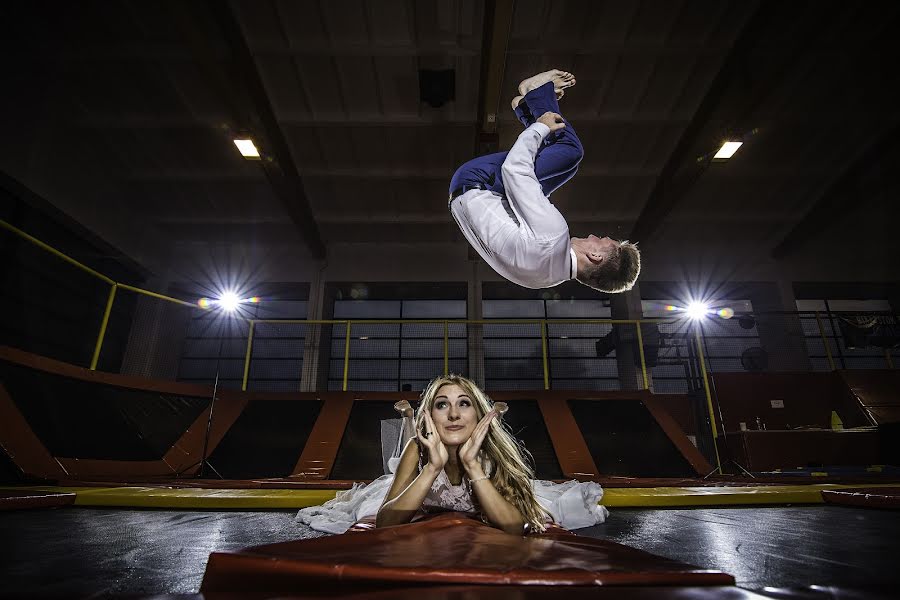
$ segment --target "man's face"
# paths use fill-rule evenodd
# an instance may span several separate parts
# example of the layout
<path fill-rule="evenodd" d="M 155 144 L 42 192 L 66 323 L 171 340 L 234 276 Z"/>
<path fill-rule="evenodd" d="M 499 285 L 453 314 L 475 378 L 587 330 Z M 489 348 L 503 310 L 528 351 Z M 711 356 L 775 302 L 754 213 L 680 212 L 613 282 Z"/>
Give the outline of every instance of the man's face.
<path fill-rule="evenodd" d="M 573 238 L 572 242 L 577 251 L 584 255 L 592 264 L 599 264 L 608 257 L 612 255 L 621 243 L 608 237 L 599 238 L 592 234 L 585 238 Z"/>

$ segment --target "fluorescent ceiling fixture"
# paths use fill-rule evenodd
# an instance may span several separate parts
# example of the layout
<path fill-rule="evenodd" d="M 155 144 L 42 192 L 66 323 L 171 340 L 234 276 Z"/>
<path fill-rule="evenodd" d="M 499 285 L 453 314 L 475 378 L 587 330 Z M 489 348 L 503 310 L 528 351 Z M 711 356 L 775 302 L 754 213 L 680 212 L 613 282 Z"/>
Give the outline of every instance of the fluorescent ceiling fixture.
<path fill-rule="evenodd" d="M 260 158 L 259 152 L 254 143 L 251 139 L 233 139 L 234 143 L 245 158 Z"/>
<path fill-rule="evenodd" d="M 235 293 L 231 292 L 225 292 L 219 300 L 220 306 L 225 310 L 230 312 L 235 310 L 241 301 Z"/>
<path fill-rule="evenodd" d="M 708 308 L 706 304 L 698 302 L 693 302 L 686 308 L 686 312 L 691 319 L 698 319 L 702 318 L 708 314 Z"/>
<path fill-rule="evenodd" d="M 743 142 L 725 142 L 722 146 L 714 156 L 713 159 L 727 159 L 732 157 L 738 149 L 742 146 Z"/>

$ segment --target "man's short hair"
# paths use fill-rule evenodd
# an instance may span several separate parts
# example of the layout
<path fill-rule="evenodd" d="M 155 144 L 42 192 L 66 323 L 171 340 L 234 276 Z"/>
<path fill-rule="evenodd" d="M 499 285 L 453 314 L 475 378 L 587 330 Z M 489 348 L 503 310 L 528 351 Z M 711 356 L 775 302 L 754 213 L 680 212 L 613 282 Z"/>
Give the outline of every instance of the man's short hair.
<path fill-rule="evenodd" d="M 635 244 L 626 241 L 621 242 L 613 254 L 607 257 L 598 265 L 592 264 L 582 272 L 580 268 L 575 278 L 581 283 L 599 291 L 609 293 L 617 293 L 631 290 L 639 275 L 641 268 L 640 252 Z"/>

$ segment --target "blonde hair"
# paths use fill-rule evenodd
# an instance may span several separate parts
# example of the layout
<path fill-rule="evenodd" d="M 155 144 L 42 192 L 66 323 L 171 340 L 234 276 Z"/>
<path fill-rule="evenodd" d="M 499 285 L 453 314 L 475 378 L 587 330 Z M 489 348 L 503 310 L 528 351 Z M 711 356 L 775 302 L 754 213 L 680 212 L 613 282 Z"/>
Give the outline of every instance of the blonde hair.
<path fill-rule="evenodd" d="M 598 265 L 591 265 L 584 269 L 580 269 L 576 274 L 576 279 L 582 284 L 602 292 L 615 293 L 631 290 L 640 274 L 641 266 L 641 256 L 636 244 L 626 240 L 621 242 L 613 255 Z"/>
<path fill-rule="evenodd" d="M 496 418 L 491 422 L 489 430 L 482 444 L 481 455 L 491 463 L 490 480 L 500 495 L 520 512 L 525 522 L 529 525 L 532 532 L 543 532 L 545 520 L 552 518 L 537 501 L 533 491 L 532 482 L 535 473 L 529 464 L 530 454 L 514 437 L 508 427 L 502 420 Z M 446 377 L 440 376 L 432 380 L 423 390 L 416 414 L 416 432 L 422 429 L 426 412 L 431 410 L 436 396 L 441 387 L 452 384 L 459 386 L 471 398 L 479 420 L 492 409 L 493 404 L 489 397 L 472 381 L 462 376 L 452 374 Z"/>

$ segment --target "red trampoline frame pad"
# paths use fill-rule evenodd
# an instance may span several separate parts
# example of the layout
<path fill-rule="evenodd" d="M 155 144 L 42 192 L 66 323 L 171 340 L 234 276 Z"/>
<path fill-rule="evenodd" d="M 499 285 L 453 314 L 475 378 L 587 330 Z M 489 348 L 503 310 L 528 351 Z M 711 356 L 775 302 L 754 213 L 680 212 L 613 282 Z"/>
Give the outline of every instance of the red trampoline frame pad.
<path fill-rule="evenodd" d="M 460 513 L 444 513 L 415 523 L 338 535 L 254 547 L 231 553 L 211 553 L 200 592 L 255 592 L 278 593 L 332 591 L 339 582 L 342 593 L 372 591 L 382 589 L 453 584 L 537 586 L 673 585 L 696 586 L 734 586 L 734 578 L 722 572 L 702 569 L 608 541 L 579 536 L 566 531 L 523 537 L 508 534 Z"/>

